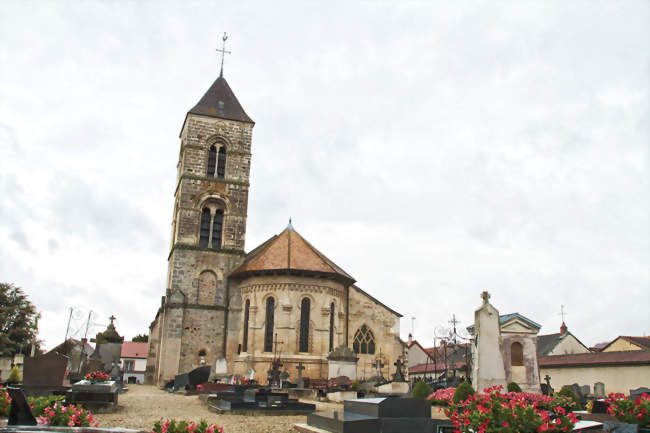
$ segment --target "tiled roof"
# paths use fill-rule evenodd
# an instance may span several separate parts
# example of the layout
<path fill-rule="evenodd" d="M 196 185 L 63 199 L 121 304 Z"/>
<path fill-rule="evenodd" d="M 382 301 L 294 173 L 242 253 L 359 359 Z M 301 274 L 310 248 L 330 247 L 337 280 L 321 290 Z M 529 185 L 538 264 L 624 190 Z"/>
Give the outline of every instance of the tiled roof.
<path fill-rule="evenodd" d="M 219 76 L 197 104 L 188 113 L 203 115 L 211 117 L 233 120 L 249 123 L 255 123 L 245 112 L 223 76 Z"/>
<path fill-rule="evenodd" d="M 444 362 L 439 362 L 435 364 L 433 363 L 428 363 L 418 364 L 409 368 L 408 371 L 409 374 L 419 373 L 438 372 L 445 370 L 445 366 Z M 448 362 L 448 367 L 452 370 L 459 370 L 465 368 L 466 365 L 465 362 Z"/>
<path fill-rule="evenodd" d="M 627 336 L 626 336 L 622 336 L 620 337 L 631 343 L 641 347 L 645 350 L 650 350 L 650 337 Z"/>
<path fill-rule="evenodd" d="M 524 316 L 519 313 L 509 313 L 511 314 L 499 315 L 499 324 L 501 325 L 513 318 L 518 318 L 524 321 L 530 325 L 539 329 L 541 329 L 541 325 Z M 473 334 L 474 330 L 474 325 L 471 325 L 466 328 L 469 333 Z"/>
<path fill-rule="evenodd" d="M 352 284 L 356 280 L 320 252 L 289 226 L 280 234 L 272 237 L 249 253 L 242 264 L 230 273 L 230 277 L 242 277 L 259 273 L 273 273 L 277 272 L 296 273 L 307 272 L 322 275 L 330 275 L 343 280 L 348 284 Z"/>
<path fill-rule="evenodd" d="M 539 358 L 539 366 L 548 368 L 551 367 L 568 367 L 606 365 L 631 365 L 650 364 L 650 351 L 622 351 L 618 352 L 603 352 L 579 354 L 560 355 L 548 356 Z"/>
<path fill-rule="evenodd" d="M 121 348 L 121 358 L 147 358 L 147 349 L 148 343 L 144 342 L 140 342 L 124 341 Z"/>

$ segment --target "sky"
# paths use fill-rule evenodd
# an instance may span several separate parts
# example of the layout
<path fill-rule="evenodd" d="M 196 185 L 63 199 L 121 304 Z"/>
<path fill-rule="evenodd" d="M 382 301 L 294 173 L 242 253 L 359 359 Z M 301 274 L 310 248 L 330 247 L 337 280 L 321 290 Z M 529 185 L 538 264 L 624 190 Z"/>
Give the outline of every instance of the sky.
<path fill-rule="evenodd" d="M 357 285 L 403 315 L 400 332 L 405 340 L 410 330 L 423 345 L 431 347 L 455 314 L 461 328 L 471 325 L 485 289 L 501 314 L 518 312 L 542 325 L 541 334 L 560 332 L 562 305 L 569 330 L 587 346 L 625 335 L 647 335 L 650 330 L 650 3 L 646 1 L 273 2 L 165 1 L 0 1 L 0 280 L 22 287 L 42 315 L 38 334 L 48 349 L 63 341 L 70 317 L 70 336 L 82 336 L 90 313 L 89 336 L 101 331 L 113 313 L 118 332 L 128 338 L 148 331 L 165 291 L 180 130 L 185 116 L 217 77 L 222 33 L 229 32 L 223 75 L 254 122 L 246 251 L 282 231 L 291 216 L 295 230 L 357 280 Z"/>

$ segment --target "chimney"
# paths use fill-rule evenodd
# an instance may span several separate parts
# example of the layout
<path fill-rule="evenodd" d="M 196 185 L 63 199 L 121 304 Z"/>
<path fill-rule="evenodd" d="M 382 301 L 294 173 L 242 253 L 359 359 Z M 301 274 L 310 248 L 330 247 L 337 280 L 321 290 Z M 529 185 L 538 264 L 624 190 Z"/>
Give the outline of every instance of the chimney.
<path fill-rule="evenodd" d="M 409 347 L 411 345 L 413 340 L 412 335 L 410 332 L 408 335 L 408 343 Z"/>
<path fill-rule="evenodd" d="M 560 328 L 560 334 L 563 335 L 567 333 L 567 327 L 563 321 L 562 324 Z"/>

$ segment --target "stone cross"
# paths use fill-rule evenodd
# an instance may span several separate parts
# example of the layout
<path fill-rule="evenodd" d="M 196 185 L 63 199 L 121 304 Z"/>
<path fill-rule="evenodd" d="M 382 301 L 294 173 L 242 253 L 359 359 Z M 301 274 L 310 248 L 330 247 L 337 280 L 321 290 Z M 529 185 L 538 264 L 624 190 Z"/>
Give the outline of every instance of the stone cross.
<path fill-rule="evenodd" d="M 253 369 L 252 366 L 253 365 L 252 358 L 249 354 L 244 360 L 244 362 L 246 365 L 247 372 Z"/>
<path fill-rule="evenodd" d="M 384 364 L 381 359 L 382 358 L 377 358 L 375 361 L 375 367 L 377 371 L 377 376 L 382 376 L 382 374 L 381 370 L 384 366 Z"/>
<path fill-rule="evenodd" d="M 403 365 L 402 360 L 398 358 L 394 365 L 396 367 L 396 371 L 394 375 L 393 376 L 393 382 L 404 382 L 405 380 L 402 369 Z"/>
<path fill-rule="evenodd" d="M 481 298 L 483 299 L 483 303 L 484 305 L 488 304 L 490 296 L 490 295 L 487 291 L 483 291 L 481 294 Z"/>
<path fill-rule="evenodd" d="M 113 323 L 116 318 L 114 315 L 112 315 L 109 317 L 110 323 L 110 325 L 114 326 L 114 323 Z"/>
<path fill-rule="evenodd" d="M 304 379 L 302 376 L 302 372 L 305 368 L 302 363 L 303 362 L 299 362 L 297 366 L 295 367 L 298 371 L 297 382 L 297 388 L 304 388 Z"/>

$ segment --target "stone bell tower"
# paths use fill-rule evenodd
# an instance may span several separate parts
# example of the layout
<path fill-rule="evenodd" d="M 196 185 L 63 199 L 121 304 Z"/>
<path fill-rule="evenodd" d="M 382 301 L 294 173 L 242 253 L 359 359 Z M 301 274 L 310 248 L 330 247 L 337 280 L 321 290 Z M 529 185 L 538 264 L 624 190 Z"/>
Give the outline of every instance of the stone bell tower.
<path fill-rule="evenodd" d="M 185 372 L 204 364 L 214 366 L 216 360 L 225 357 L 226 333 L 228 318 L 229 287 L 226 274 L 243 261 L 244 253 L 251 155 L 251 141 L 254 122 L 245 112 L 221 73 L 198 103 L 187 113 L 180 135 L 180 148 L 172 223 L 171 243 L 168 259 L 167 288 L 156 317 L 150 327 L 146 380 L 155 383 L 171 379 L 180 372 Z"/>

